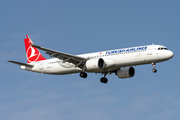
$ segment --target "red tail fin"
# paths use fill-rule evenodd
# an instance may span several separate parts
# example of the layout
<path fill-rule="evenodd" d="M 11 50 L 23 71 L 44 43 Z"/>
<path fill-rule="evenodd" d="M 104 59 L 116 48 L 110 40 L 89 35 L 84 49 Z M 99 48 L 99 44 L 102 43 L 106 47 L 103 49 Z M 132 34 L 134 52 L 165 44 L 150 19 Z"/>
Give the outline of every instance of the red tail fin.
<path fill-rule="evenodd" d="M 41 54 L 38 49 L 31 46 L 31 44 L 34 44 L 30 38 L 29 39 L 28 35 L 25 36 L 28 37 L 24 39 L 25 46 L 26 52 L 27 61 L 28 63 L 35 62 L 39 61 L 46 60 Z"/>

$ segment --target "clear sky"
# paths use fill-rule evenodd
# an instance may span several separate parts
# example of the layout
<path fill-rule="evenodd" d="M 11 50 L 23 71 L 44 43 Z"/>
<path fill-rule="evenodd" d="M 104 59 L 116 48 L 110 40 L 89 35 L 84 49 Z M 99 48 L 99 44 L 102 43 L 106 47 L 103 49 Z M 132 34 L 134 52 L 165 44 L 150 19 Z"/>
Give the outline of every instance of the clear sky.
<path fill-rule="evenodd" d="M 153 0 L 149 1 L 141 0 L 89 0 L 50 0 L 1 0 L 0 3 L 0 68 L 0 119 L 3 120 L 78 120 L 155 120 L 175 120 L 180 119 L 180 77 L 179 62 L 180 58 L 179 54 L 180 36 L 180 0 Z M 135 66 L 136 72 L 134 77 L 123 80 L 114 75 L 107 76 L 109 82 L 105 84 L 100 83 L 101 75 L 89 74 L 87 79 L 80 78 L 79 74 L 69 75 L 61 75 L 57 76 L 40 74 L 24 71 L 19 69 L 20 66 L 9 63 L 6 60 L 14 60 L 22 62 L 26 62 L 24 43 L 25 34 L 29 35 L 35 44 L 56 50 L 76 55 L 77 54 L 87 53 L 129 47 L 152 44 L 152 43 L 163 45 L 174 52 L 174 56 L 171 60 L 157 64 L 157 68 L 158 72 L 156 74 L 152 73 L 152 65 Z M 48 58 L 45 52 L 41 51 L 44 57 Z"/>

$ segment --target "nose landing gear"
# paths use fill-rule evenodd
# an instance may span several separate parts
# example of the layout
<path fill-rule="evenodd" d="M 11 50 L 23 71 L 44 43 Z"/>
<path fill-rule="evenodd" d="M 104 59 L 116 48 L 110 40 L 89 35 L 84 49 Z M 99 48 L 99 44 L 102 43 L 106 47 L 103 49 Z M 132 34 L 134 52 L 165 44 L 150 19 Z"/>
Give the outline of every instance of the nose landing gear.
<path fill-rule="evenodd" d="M 153 68 L 152 72 L 155 73 L 157 72 L 157 69 L 155 69 L 156 65 L 153 61 L 152 64 Z"/>

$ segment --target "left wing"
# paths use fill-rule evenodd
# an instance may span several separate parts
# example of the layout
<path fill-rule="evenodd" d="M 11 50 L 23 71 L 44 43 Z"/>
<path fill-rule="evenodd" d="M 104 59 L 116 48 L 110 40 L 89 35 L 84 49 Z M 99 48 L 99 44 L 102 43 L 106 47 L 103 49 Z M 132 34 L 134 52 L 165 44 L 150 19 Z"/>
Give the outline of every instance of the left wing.
<path fill-rule="evenodd" d="M 49 57 L 55 57 L 59 59 L 63 60 L 63 62 L 67 62 L 71 63 L 75 65 L 75 67 L 79 67 L 79 68 L 83 69 L 86 61 L 87 61 L 88 58 L 81 57 L 65 53 L 56 51 L 54 50 L 49 49 L 39 46 L 32 44 L 30 45 L 36 48 L 40 49 L 47 52 L 45 53 L 49 55 Z"/>

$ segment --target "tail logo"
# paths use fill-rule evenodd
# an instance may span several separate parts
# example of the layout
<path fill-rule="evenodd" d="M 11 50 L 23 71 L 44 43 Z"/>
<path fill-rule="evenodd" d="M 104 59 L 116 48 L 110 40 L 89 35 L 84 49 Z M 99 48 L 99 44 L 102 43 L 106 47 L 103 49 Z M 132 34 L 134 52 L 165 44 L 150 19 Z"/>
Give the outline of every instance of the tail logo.
<path fill-rule="evenodd" d="M 31 63 L 32 62 L 36 62 L 36 59 L 37 61 L 40 55 L 39 51 L 35 48 L 34 49 L 31 45 L 27 50 L 26 56 L 27 54 L 27 60 Z"/>

